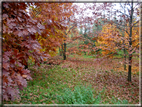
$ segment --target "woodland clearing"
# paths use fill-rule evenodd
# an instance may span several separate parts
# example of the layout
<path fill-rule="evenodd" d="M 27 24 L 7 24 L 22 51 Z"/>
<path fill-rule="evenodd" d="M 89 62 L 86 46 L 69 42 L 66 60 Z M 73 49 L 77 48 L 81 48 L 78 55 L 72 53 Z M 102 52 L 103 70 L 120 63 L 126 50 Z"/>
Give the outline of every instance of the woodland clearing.
<path fill-rule="evenodd" d="M 138 66 L 132 68 L 136 68 L 138 69 L 133 69 L 133 74 L 132 76 L 133 80 L 132 82 L 128 82 L 126 78 L 127 78 L 127 72 L 123 70 L 123 66 L 120 64 L 116 64 L 120 58 L 116 58 L 111 60 L 103 60 L 102 58 L 99 64 L 97 60 L 96 62 L 93 57 L 85 55 L 83 56 L 74 55 L 70 55 L 68 59 L 65 61 L 61 60 L 61 57 L 57 56 L 51 60 L 53 61 L 58 58 L 58 63 L 63 62 L 59 65 L 55 65 L 44 64 L 41 64 L 40 68 L 35 66 L 30 63 L 30 69 L 32 72 L 32 76 L 34 80 L 28 82 L 28 87 L 21 91 L 21 101 L 16 100 L 18 101 L 11 102 L 13 101 L 6 102 L 4 103 L 11 104 L 129 104 L 138 104 L 139 102 L 139 75 Z M 73 96 L 69 95 L 74 92 L 78 93 Z M 135 57 L 133 62 L 138 63 L 138 61 Z M 81 93 L 85 90 L 89 89 L 85 93 Z M 74 96 L 74 103 L 72 100 Z M 89 91 L 90 93 L 89 95 L 87 92 Z"/>

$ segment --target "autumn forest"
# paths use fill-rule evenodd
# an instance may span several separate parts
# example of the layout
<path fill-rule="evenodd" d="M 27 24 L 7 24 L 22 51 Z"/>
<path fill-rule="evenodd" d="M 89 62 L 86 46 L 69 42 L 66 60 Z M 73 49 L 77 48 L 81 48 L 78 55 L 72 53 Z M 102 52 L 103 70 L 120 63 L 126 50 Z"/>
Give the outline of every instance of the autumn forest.
<path fill-rule="evenodd" d="M 104 2 L 100 3 L 87 3 L 65 2 L 62 1 L 58 2 L 2 2 L 2 62 L 2 104 L 139 104 L 140 100 L 139 90 L 140 74 L 139 68 L 140 36 L 140 30 L 141 26 L 140 21 L 140 3 L 132 1 L 127 2 L 113 3 L 109 2 L 109 3 Z"/>

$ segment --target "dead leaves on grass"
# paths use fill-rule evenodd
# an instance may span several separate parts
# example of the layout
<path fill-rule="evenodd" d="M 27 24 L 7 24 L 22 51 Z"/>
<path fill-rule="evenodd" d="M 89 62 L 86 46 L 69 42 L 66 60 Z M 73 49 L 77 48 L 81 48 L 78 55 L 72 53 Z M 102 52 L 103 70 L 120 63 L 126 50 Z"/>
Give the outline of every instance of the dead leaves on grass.
<path fill-rule="evenodd" d="M 105 90 L 106 96 L 104 97 L 104 101 L 110 99 L 111 99 L 112 96 L 114 96 L 121 99 L 121 100 L 125 99 L 129 101 L 129 103 L 133 103 L 134 104 L 138 103 L 139 95 L 139 80 L 138 75 L 132 75 L 132 83 L 127 82 L 127 72 L 123 72 L 123 66 L 119 64 L 117 64 L 118 60 L 119 59 L 113 60 L 109 60 L 105 59 L 101 62 L 99 62 L 91 60 L 92 61 L 86 60 L 82 60 L 71 59 L 71 58 L 67 60 L 60 64 L 61 69 L 64 69 L 63 76 L 61 77 L 63 80 L 63 84 L 68 84 L 69 87 L 72 88 L 76 85 L 78 81 L 79 81 L 84 84 L 90 85 L 91 84 L 95 89 L 95 90 L 99 92 L 104 87 L 106 88 L 106 92 Z M 70 72 L 72 76 L 70 79 L 72 81 L 66 81 L 66 72 Z M 43 68 L 45 67 L 43 64 Z M 51 68 L 46 68 L 49 69 Z"/>
<path fill-rule="evenodd" d="M 129 103 L 133 103 L 134 104 L 138 103 L 139 95 L 139 79 L 138 75 L 132 75 L 132 83 L 127 82 L 127 72 L 123 72 L 123 66 L 119 64 L 117 64 L 117 60 L 105 60 L 99 63 L 90 61 L 86 61 L 71 59 L 72 60 L 67 60 L 62 66 L 63 70 L 65 68 L 67 68 L 69 72 L 69 69 L 73 69 L 77 71 L 77 75 L 80 75 L 80 78 L 79 78 L 82 82 L 83 83 L 91 84 L 95 89 L 98 89 L 95 91 L 98 91 L 102 89 L 104 86 L 106 89 L 106 97 L 111 98 L 111 96 L 114 96 L 120 99 L 125 99 L 129 101 Z M 131 96 L 133 97 L 130 97 Z"/>

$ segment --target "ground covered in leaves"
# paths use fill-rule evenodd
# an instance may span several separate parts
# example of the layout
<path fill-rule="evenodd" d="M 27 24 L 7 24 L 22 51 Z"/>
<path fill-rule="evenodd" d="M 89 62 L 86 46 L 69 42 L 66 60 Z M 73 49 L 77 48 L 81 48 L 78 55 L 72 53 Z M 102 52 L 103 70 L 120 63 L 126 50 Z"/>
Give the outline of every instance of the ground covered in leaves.
<path fill-rule="evenodd" d="M 127 72 L 123 70 L 123 65 L 122 65 L 118 63 L 120 59 L 114 59 L 112 60 L 108 59 L 104 59 L 94 60 L 94 58 L 90 57 L 74 57 L 72 56 L 65 61 L 61 61 L 60 58 L 58 64 L 50 64 L 44 63 L 43 65 L 42 63 L 40 67 L 37 67 L 31 64 L 29 68 L 30 68 L 32 74 L 33 80 L 28 82 L 28 87 L 21 91 L 21 100 L 12 102 L 6 102 L 4 103 L 26 104 L 138 104 L 139 102 L 139 73 L 138 69 L 133 69 L 132 78 L 132 82 L 128 82 L 127 79 Z M 133 59 L 136 60 L 138 63 L 138 59 Z M 54 63 L 54 58 L 53 61 Z"/>

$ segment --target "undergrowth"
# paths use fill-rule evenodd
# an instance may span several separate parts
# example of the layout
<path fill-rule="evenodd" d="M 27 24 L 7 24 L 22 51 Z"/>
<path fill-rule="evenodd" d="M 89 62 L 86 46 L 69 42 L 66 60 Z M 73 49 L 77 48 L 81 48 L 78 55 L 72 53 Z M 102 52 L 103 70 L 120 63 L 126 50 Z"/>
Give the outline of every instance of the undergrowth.
<path fill-rule="evenodd" d="M 28 87 L 23 90 L 21 90 L 20 94 L 22 99 L 18 101 L 14 101 L 4 102 L 6 104 L 129 104 L 127 103 L 132 104 L 131 99 L 130 97 L 126 97 L 128 94 L 135 98 L 133 102 L 138 103 L 137 96 L 138 93 L 136 93 L 138 89 L 136 83 L 130 84 L 126 83 L 122 81 L 119 85 L 115 84 L 116 80 L 116 77 L 121 79 L 125 76 L 125 72 L 121 72 L 121 75 L 113 69 L 109 71 L 105 70 L 97 71 L 95 66 L 93 65 L 89 65 L 93 63 L 88 63 L 88 65 L 83 65 L 85 64 L 81 62 L 73 63 L 69 61 L 65 62 L 64 63 L 60 65 L 56 65 L 52 66 L 52 65 L 43 64 L 39 67 L 34 66 L 34 63 L 33 63 L 29 61 L 30 65 L 29 64 L 29 68 L 31 71 L 32 76 L 33 80 L 28 82 Z M 125 95 L 123 98 L 122 95 Z M 124 90 L 126 91 L 121 91 Z"/>

